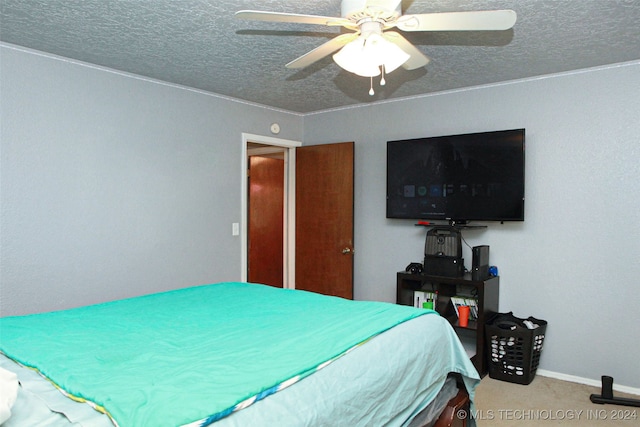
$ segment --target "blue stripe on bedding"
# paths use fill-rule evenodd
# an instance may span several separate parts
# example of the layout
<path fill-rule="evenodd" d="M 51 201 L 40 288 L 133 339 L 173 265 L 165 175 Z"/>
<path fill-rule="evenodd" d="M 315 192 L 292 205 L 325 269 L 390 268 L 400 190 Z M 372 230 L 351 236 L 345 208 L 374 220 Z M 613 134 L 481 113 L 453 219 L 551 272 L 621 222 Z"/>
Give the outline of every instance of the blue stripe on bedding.
<path fill-rule="evenodd" d="M 37 369 L 68 393 L 103 406 L 118 425 L 183 425 L 194 423 L 205 425 L 227 415 L 239 404 L 245 405 L 276 391 L 283 382 L 307 375 L 325 363 L 339 356 L 354 346 L 406 320 L 431 312 L 393 304 L 376 302 L 358 302 L 301 291 L 286 290 L 246 283 L 226 283 L 184 289 L 63 311 L 0 319 L 0 350 L 13 360 Z"/>

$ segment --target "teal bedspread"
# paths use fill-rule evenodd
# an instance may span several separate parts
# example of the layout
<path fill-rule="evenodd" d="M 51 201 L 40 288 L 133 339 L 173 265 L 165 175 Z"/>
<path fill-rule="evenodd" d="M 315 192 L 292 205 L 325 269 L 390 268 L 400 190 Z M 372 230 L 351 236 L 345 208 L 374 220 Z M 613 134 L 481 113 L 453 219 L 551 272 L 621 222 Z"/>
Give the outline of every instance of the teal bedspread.
<path fill-rule="evenodd" d="M 23 365 L 35 368 L 69 394 L 94 403 L 105 410 L 119 426 L 166 425 L 207 425 L 227 415 L 239 405 L 244 406 L 312 372 L 356 345 L 406 320 L 431 312 L 393 304 L 376 302 L 357 302 L 300 291 L 287 290 L 245 283 L 226 283 L 195 287 L 63 311 L 0 319 L 0 351 Z"/>

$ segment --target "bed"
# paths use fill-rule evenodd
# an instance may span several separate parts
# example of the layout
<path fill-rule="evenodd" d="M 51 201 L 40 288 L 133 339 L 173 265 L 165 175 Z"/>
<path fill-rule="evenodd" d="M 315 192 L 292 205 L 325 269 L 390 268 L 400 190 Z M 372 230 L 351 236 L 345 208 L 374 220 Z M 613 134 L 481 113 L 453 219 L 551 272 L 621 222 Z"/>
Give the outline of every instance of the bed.
<path fill-rule="evenodd" d="M 204 285 L 67 310 L 0 319 L 0 369 L 14 379 L 0 385 L 5 390 L 20 381 L 4 427 L 30 425 L 99 427 L 158 426 L 198 426 L 229 427 L 252 426 L 404 426 L 415 427 L 462 422 L 472 426 L 473 396 L 479 377 L 449 323 L 433 311 L 379 302 L 358 302 L 301 291 L 280 289 L 262 285 L 236 282 Z"/>

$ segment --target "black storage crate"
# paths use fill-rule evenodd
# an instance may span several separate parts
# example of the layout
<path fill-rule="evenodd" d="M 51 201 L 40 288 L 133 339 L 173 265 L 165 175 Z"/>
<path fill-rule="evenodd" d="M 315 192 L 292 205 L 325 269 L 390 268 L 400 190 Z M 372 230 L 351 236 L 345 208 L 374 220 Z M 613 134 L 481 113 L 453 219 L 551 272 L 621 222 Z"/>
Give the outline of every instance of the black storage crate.
<path fill-rule="evenodd" d="M 512 312 L 504 314 L 498 313 L 492 317 L 485 326 L 486 341 L 488 345 L 489 371 L 490 378 L 527 385 L 533 381 L 540 360 L 547 323 L 546 321 L 534 318 L 522 319 L 514 316 Z M 528 328 L 525 324 L 527 320 L 539 326 L 534 329 Z"/>

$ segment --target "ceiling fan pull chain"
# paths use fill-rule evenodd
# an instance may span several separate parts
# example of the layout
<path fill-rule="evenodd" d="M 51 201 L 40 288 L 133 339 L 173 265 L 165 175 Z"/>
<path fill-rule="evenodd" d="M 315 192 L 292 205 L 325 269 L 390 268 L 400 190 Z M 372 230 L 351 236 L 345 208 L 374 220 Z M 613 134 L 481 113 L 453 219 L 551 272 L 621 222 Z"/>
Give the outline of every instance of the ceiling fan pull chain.
<path fill-rule="evenodd" d="M 381 78 L 380 85 L 383 86 L 386 84 L 385 75 L 385 69 L 384 64 L 380 66 L 381 72 Z"/>
<path fill-rule="evenodd" d="M 375 94 L 373 87 L 373 76 L 371 76 L 370 79 L 370 88 L 369 95 L 372 96 Z"/>

